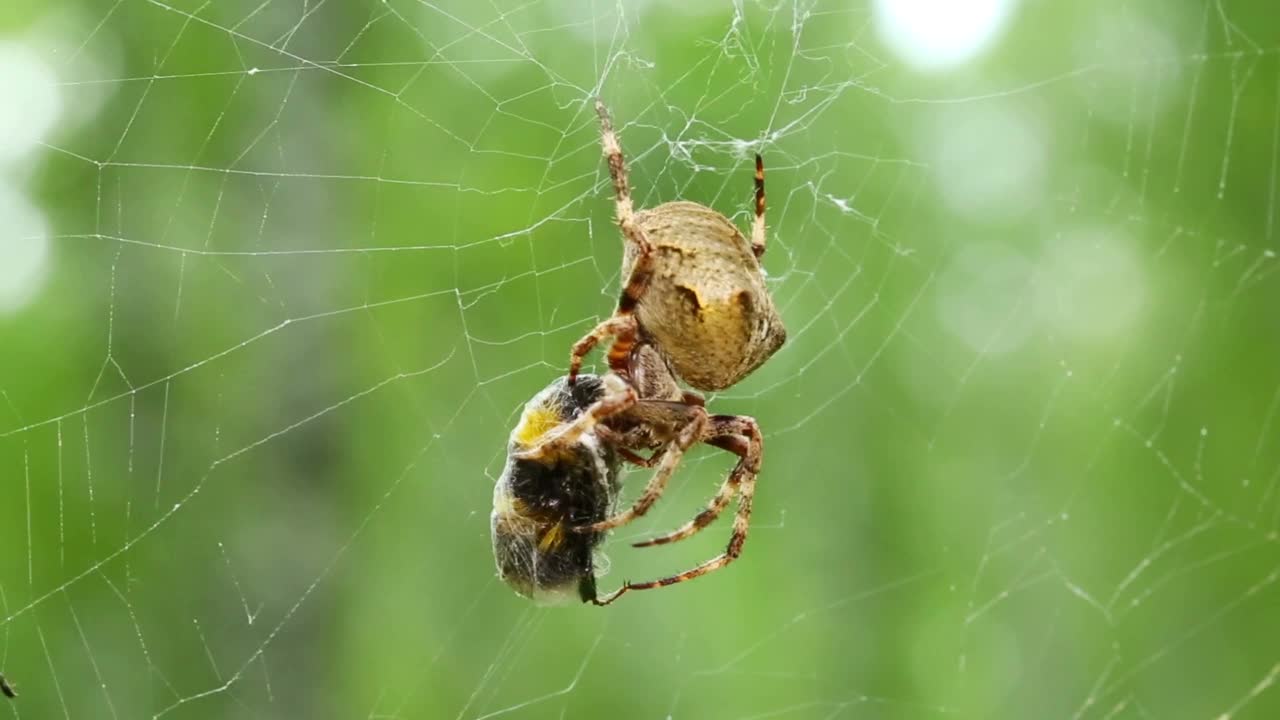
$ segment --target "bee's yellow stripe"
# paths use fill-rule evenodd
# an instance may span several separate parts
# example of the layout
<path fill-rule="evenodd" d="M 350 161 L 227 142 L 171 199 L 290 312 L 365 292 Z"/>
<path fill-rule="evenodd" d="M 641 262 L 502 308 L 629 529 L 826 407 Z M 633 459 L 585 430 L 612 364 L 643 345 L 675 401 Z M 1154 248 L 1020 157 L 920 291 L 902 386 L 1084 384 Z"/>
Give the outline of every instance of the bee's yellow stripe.
<path fill-rule="evenodd" d="M 535 444 L 545 435 L 562 423 L 557 407 L 545 406 L 525 411 L 514 434 L 515 442 L 527 447 Z"/>
<path fill-rule="evenodd" d="M 565 539 L 565 535 L 562 523 L 557 523 L 548 529 L 540 540 L 538 546 L 540 552 L 547 552 L 555 549 L 561 545 Z"/>

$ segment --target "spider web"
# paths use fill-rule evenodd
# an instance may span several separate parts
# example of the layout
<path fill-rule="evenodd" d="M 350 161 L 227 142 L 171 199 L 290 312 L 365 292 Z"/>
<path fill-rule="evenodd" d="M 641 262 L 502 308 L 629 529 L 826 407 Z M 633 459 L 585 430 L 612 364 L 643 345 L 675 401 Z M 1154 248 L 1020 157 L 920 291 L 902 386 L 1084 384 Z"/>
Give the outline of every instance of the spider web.
<path fill-rule="evenodd" d="M 89 0 L 24 6 L 2 20 L 0 222 L 0 668 L 21 694 L 0 708 L 15 717 L 718 718 L 956 717 L 1271 718 L 1280 713 L 1280 453 L 1276 181 L 1280 150 L 1280 28 L 1266 2 L 1027 4 L 1013 7 L 985 55 L 946 71 L 917 70 L 886 41 L 877 6 L 833 3 L 412 2 Z M 614 306 L 620 251 L 590 98 L 610 103 L 631 166 L 637 206 L 694 198 L 749 224 L 753 152 L 767 159 L 770 239 L 764 266 L 790 332 L 787 346 L 750 379 L 708 400 L 717 411 L 754 415 L 765 431 L 766 457 L 745 557 L 727 571 L 674 588 L 635 594 L 607 609 L 531 607 L 493 577 L 487 518 L 506 437 L 522 403 L 564 369 L 569 345 Z M 731 462 L 711 449 L 693 452 L 650 517 L 612 538 L 602 588 L 685 569 L 719 551 L 729 532 L 724 519 L 682 546 L 633 552 L 625 541 L 680 525 L 709 497 Z"/>

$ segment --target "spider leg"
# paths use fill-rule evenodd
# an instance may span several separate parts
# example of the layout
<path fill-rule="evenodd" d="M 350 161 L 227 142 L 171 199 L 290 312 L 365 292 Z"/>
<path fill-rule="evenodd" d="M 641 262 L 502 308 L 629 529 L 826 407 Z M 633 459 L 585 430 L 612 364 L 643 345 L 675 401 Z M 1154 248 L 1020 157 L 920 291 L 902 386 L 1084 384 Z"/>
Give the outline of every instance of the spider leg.
<path fill-rule="evenodd" d="M 716 494 L 706 507 L 691 520 L 675 530 L 664 535 L 633 543 L 633 547 L 648 547 L 676 542 L 690 537 L 714 522 L 730 502 L 737 490 L 746 471 L 745 463 L 749 453 L 749 442 L 746 438 L 736 435 L 708 438 L 707 443 L 735 453 L 740 457 L 740 461 L 730 473 Z"/>
<path fill-rule="evenodd" d="M 601 606 L 610 604 L 629 591 L 663 587 L 691 580 L 726 566 L 739 557 L 748 532 L 756 480 L 762 456 L 762 441 L 759 429 L 754 419 L 744 416 L 727 416 L 721 415 L 710 418 L 710 432 L 714 435 L 740 435 L 746 438 L 748 445 L 747 457 L 742 458 L 743 475 L 740 482 L 738 510 L 734 520 L 733 530 L 725 551 L 718 556 L 682 573 L 642 583 L 624 582 L 620 588 L 604 596 L 593 599 L 593 603 Z"/>
<path fill-rule="evenodd" d="M 660 454 L 656 453 L 648 458 L 644 457 L 624 448 L 615 448 L 619 455 L 629 462 L 640 467 L 649 468 L 655 466 L 660 458 Z"/>
<path fill-rule="evenodd" d="M 686 408 L 691 411 L 688 422 L 683 426 L 678 434 L 661 453 L 661 461 L 639 498 L 635 501 L 631 508 L 596 523 L 574 527 L 572 531 L 580 533 L 592 533 L 603 532 L 627 524 L 646 513 L 665 491 L 668 482 L 682 458 L 684 452 L 701 438 L 708 421 L 705 411 L 695 406 Z"/>
<path fill-rule="evenodd" d="M 706 401 L 702 395 L 696 392 L 690 391 L 682 391 L 682 402 L 691 405 L 705 407 Z"/>
<path fill-rule="evenodd" d="M 620 225 L 630 221 L 633 213 L 627 170 L 620 143 L 612 124 L 608 110 L 598 97 L 593 104 L 600 121 L 602 150 L 607 159 L 614 188 L 616 200 L 617 218 Z"/>
<path fill-rule="evenodd" d="M 639 299 L 652 271 L 652 245 L 645 234 L 636 223 L 625 160 L 620 143 L 613 128 L 608 111 L 602 101 L 597 98 L 595 108 L 600 120 L 602 150 L 607 159 L 615 193 L 615 208 L 616 220 L 628 240 L 633 243 L 637 259 L 627 286 L 619 303 L 619 310 L 629 310 L 626 306 L 629 296 L 632 304 Z M 633 293 L 627 291 L 638 285 Z"/>
<path fill-rule="evenodd" d="M 613 335 L 615 339 L 608 356 L 610 369 L 625 378 L 629 377 L 627 360 L 636 343 L 638 329 L 632 316 L 652 278 L 655 263 L 653 246 L 636 221 L 623 153 L 606 108 L 601 100 L 596 99 L 595 108 L 600 120 L 602 149 L 607 159 L 615 194 L 615 210 L 616 220 L 630 246 L 627 254 L 633 258 L 630 273 L 622 289 L 614 316 L 603 323 L 576 344 L 571 355 L 569 377 L 571 383 L 575 381 L 583 359 L 588 351 L 606 337 Z"/>
<path fill-rule="evenodd" d="M 630 375 L 625 356 L 615 361 L 615 352 L 620 346 L 627 348 L 626 353 L 635 344 L 638 331 L 637 323 L 634 315 L 628 313 L 615 315 L 601 322 L 572 347 L 568 375 L 568 381 L 570 385 L 574 384 L 581 369 L 582 362 L 588 353 L 605 338 L 614 337 L 615 341 L 609 355 L 610 368 L 619 376 L 629 379 Z"/>
<path fill-rule="evenodd" d="M 650 468 L 657 464 L 661 453 L 655 453 L 647 458 L 640 455 L 622 445 L 622 437 L 615 431 L 604 425 L 596 427 L 596 433 L 606 442 L 613 446 L 616 453 L 628 462 L 641 467 Z"/>
<path fill-rule="evenodd" d="M 755 217 L 753 221 L 751 243 L 753 252 L 757 259 L 763 256 L 766 246 L 765 213 L 766 205 L 764 179 L 764 168 L 762 158 L 758 153 L 755 157 L 756 165 L 754 183 L 755 181 Z"/>
<path fill-rule="evenodd" d="M 587 408 L 573 421 L 550 433 L 529 449 L 513 454 L 516 459 L 537 460 L 563 452 L 579 441 L 583 434 L 592 430 L 603 420 L 626 410 L 635 405 L 638 400 L 636 392 L 630 384 L 619 378 L 615 378 L 606 387 L 606 394 Z"/>

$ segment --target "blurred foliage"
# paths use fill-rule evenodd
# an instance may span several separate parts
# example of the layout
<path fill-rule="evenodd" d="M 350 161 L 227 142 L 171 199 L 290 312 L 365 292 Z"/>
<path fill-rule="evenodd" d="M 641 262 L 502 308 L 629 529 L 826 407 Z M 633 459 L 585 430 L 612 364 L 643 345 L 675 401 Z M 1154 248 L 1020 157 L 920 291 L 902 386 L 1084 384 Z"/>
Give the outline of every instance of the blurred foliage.
<path fill-rule="evenodd" d="M 946 73 L 915 73 L 878 40 L 868 4 L 481 3 L 20 0 L 0 9 L 3 37 L 30 45 L 58 74 L 65 121 L 27 163 L 4 176 L 44 210 L 52 231 L 50 276 L 29 305 L 0 319 L 0 668 L 22 695 L 0 707 L 15 717 L 774 718 L 1269 718 L 1278 716 L 1280 478 L 1276 151 L 1280 114 L 1280 22 L 1268 2 L 1023 3 L 984 56 Z M 589 98 L 601 93 L 618 119 L 640 206 L 684 197 L 710 203 L 747 226 L 752 150 L 768 162 L 771 238 L 765 265 L 792 336 L 786 348 L 750 379 L 709 401 L 717 411 L 755 415 L 765 430 L 767 455 L 746 555 L 730 569 L 690 584 L 628 597 L 611 608 L 529 606 L 495 579 L 487 536 L 490 495 L 520 405 L 564 368 L 570 344 L 613 306 L 620 252 Z M 712 494 L 730 459 L 699 449 L 649 518 L 613 538 L 602 588 L 686 568 L 720 551 L 726 521 L 678 547 L 633 552 L 625 541 L 683 523 Z"/>

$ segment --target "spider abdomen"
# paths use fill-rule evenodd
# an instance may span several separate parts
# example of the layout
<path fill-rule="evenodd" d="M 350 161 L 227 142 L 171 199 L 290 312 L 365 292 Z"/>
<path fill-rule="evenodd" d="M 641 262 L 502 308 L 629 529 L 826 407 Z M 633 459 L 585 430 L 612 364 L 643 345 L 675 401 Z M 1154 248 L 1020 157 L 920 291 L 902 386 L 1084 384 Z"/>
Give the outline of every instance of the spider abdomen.
<path fill-rule="evenodd" d="M 723 215 L 696 202 L 671 202 L 636 214 L 636 222 L 651 243 L 655 257 L 651 281 L 636 310 L 641 327 L 667 355 L 676 374 L 696 390 L 715 391 L 732 386 L 767 360 L 785 342 L 785 329 L 766 286 L 760 265 L 746 237 Z M 625 278 L 636 259 L 629 246 L 622 271 Z"/>

